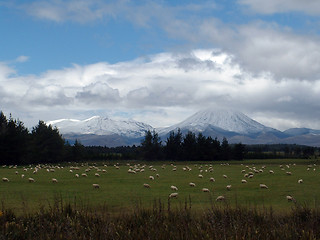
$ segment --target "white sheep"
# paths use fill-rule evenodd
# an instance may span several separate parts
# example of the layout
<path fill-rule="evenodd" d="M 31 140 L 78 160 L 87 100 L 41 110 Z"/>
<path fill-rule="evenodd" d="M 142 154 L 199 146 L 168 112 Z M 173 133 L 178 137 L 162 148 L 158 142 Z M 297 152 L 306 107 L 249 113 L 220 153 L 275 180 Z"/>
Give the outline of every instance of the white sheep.
<path fill-rule="evenodd" d="M 205 192 L 209 192 L 211 191 L 207 188 L 202 188 L 202 191 Z"/>
<path fill-rule="evenodd" d="M 149 176 L 150 181 L 151 180 L 154 180 L 154 177 L 153 176 Z"/>
<path fill-rule="evenodd" d="M 291 195 L 287 195 L 289 196 L 286 196 L 287 201 L 290 202 L 288 201 L 295 202 L 296 202 L 295 197 L 294 199 Z"/>
<path fill-rule="evenodd" d="M 216 201 L 224 201 L 225 199 L 225 197 L 223 196 L 218 196 L 216 199 Z"/>
<path fill-rule="evenodd" d="M 1 179 L 3 180 L 1 181 L 5 182 L 9 182 L 9 179 L 5 177 Z"/>
<path fill-rule="evenodd" d="M 172 185 L 170 188 L 172 189 L 170 190 L 177 191 L 178 191 L 178 188 L 176 186 Z"/>
<path fill-rule="evenodd" d="M 171 193 L 169 196 L 169 198 L 177 198 L 178 197 L 178 193 Z"/>
<path fill-rule="evenodd" d="M 215 182 L 215 178 L 211 177 L 210 180 L 210 182 Z"/>
<path fill-rule="evenodd" d="M 273 170 L 269 170 L 270 175 L 271 174 L 274 174 L 274 171 Z"/>
<path fill-rule="evenodd" d="M 79 174 L 75 174 L 75 177 L 79 178 Z"/>
<path fill-rule="evenodd" d="M 34 183 L 36 181 L 32 178 L 28 178 L 29 183 Z"/>
<path fill-rule="evenodd" d="M 58 183 L 58 180 L 56 178 L 52 178 L 52 183 Z"/>
<path fill-rule="evenodd" d="M 199 174 L 198 176 L 199 178 L 203 178 L 203 175 Z"/>
<path fill-rule="evenodd" d="M 240 181 L 243 183 L 247 183 L 247 180 L 243 179 Z"/>
<path fill-rule="evenodd" d="M 189 186 L 194 187 L 196 186 L 196 184 L 192 182 L 191 183 L 190 181 Z"/>
<path fill-rule="evenodd" d="M 81 176 L 83 177 L 87 177 L 87 174 L 86 173 L 82 173 Z"/>
<path fill-rule="evenodd" d="M 93 188 L 98 189 L 100 188 L 100 185 L 98 184 L 92 184 Z"/>
<path fill-rule="evenodd" d="M 303 183 L 303 179 L 299 179 L 298 182 L 299 184 Z"/>
<path fill-rule="evenodd" d="M 232 186 L 230 185 L 228 185 L 227 184 L 226 189 L 230 191 Z"/>
<path fill-rule="evenodd" d="M 292 173 L 288 171 L 288 172 L 285 173 L 288 175 L 292 175 Z"/>
<path fill-rule="evenodd" d="M 267 189 L 268 189 L 267 185 L 263 184 L 260 184 L 260 188 Z"/>
<path fill-rule="evenodd" d="M 97 177 L 100 177 L 100 174 L 99 173 L 95 173 L 96 178 Z"/>
<path fill-rule="evenodd" d="M 224 178 L 227 178 L 227 175 L 223 175 Z"/>
<path fill-rule="evenodd" d="M 144 183 L 143 186 L 146 188 L 151 188 L 149 184 Z"/>

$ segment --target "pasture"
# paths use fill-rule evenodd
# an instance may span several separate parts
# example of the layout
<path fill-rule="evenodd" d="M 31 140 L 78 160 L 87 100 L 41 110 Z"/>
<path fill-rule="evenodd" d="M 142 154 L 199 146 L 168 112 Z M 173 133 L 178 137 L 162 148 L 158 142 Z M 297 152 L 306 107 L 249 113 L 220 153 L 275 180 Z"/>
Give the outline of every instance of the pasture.
<path fill-rule="evenodd" d="M 319 207 L 320 193 L 320 169 L 317 164 L 306 163 L 302 160 L 292 160 L 284 162 L 280 160 L 276 161 L 252 161 L 223 163 L 219 162 L 177 162 L 173 163 L 167 162 L 147 162 L 141 163 L 134 161 L 115 163 L 74 163 L 59 165 L 33 165 L 21 167 L 5 166 L 0 168 L 0 179 L 6 178 L 10 181 L 0 181 L 0 197 L 2 208 L 11 209 L 18 213 L 33 212 L 43 207 L 51 207 L 56 200 L 76 206 L 85 206 L 96 209 L 107 208 L 111 213 L 124 212 L 130 212 L 138 206 L 152 208 L 155 202 L 161 202 L 166 209 L 169 203 L 171 208 L 178 208 L 187 205 L 194 210 L 204 211 L 214 204 L 223 206 L 227 205 L 234 206 L 238 205 L 247 207 L 272 208 L 277 211 L 286 211 L 291 209 L 294 204 L 315 208 Z M 179 193 L 177 198 L 168 199 L 169 195 L 174 192 Z M 286 196 L 292 195 L 297 202 L 288 202 Z M 216 202 L 217 196 L 224 196 L 226 201 Z M 170 190 L 172 185 L 176 186 L 178 190 Z M 91 184 L 98 184 L 100 188 L 94 188 Z M 260 184 L 265 184 L 268 188 L 260 188 Z M 36 182 L 29 182 L 28 178 L 33 178 Z M 151 188 L 145 188 L 143 184 L 149 184 Z M 207 188 L 210 192 L 203 192 L 202 188 Z M 52 178 L 57 179 L 57 183 L 52 182 Z M 189 185 L 190 182 L 195 183 L 193 187 Z M 154 177 L 154 180 L 150 179 L 150 175 Z M 298 184 L 299 179 L 304 181 Z M 227 185 L 231 185 L 228 191 Z M 81 175 L 85 173 L 87 177 Z M 214 181 L 209 180 L 214 177 Z M 241 182 L 246 179 L 246 183 Z"/>

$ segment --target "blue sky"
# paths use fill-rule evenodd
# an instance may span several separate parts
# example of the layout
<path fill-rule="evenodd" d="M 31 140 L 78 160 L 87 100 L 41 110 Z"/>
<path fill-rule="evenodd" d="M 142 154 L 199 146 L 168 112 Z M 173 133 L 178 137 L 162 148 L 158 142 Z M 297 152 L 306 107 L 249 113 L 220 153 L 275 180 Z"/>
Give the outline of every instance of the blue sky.
<path fill-rule="evenodd" d="M 47 121 L 62 118 L 84 119 L 96 115 L 131 118 L 149 123 L 155 127 L 162 127 L 177 123 L 203 107 L 236 108 L 263 124 L 283 130 L 292 127 L 307 127 L 320 129 L 320 41 L 319 35 L 320 21 L 320 2 L 316 0 L 270 0 L 172 1 L 132 1 L 128 0 L 112 1 L 92 0 L 0 1 L 0 109 L 7 114 L 11 113 L 32 128 L 40 119 Z"/>

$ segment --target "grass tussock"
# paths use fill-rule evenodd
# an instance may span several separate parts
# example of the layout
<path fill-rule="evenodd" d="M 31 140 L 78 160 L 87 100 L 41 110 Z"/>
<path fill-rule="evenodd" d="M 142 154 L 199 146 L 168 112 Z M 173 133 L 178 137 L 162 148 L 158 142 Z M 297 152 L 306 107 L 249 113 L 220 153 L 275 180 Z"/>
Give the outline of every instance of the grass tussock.
<path fill-rule="evenodd" d="M 93 209 L 87 206 L 77 206 L 70 204 L 64 204 L 57 198 L 53 205 L 47 208 L 40 207 L 37 213 L 17 215 L 10 209 L 3 209 L 0 213 L 0 239 L 78 239 L 168 239 L 275 239 L 320 239 L 320 211 L 302 206 L 295 206 L 289 212 L 278 214 L 271 209 L 263 209 L 239 207 L 231 207 L 227 204 L 218 205 L 212 204 L 211 208 L 203 211 L 192 211 L 191 202 L 187 201 L 179 207 L 170 207 L 170 199 L 166 205 L 159 200 L 154 201 L 153 208 L 145 208 L 139 204 L 131 211 L 127 211 L 116 214 L 111 214 L 106 207 L 97 208 Z"/>

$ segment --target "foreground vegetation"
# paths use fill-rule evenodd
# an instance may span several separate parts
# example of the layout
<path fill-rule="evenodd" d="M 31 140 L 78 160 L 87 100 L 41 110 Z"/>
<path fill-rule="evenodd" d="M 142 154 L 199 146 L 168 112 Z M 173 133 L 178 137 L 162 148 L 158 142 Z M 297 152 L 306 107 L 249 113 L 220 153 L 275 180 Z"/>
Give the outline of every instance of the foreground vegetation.
<path fill-rule="evenodd" d="M 10 211 L 1 212 L 0 221 L 0 239 L 78 239 L 158 239 L 248 239 L 269 239 L 320 239 L 320 210 L 301 207 L 295 207 L 289 212 L 280 214 L 270 209 L 251 209 L 240 207 L 232 208 L 228 206 L 218 207 L 214 205 L 203 211 L 194 212 L 187 204 L 182 208 L 176 208 L 172 210 L 164 210 L 160 202 L 150 209 L 137 206 L 132 213 L 123 212 L 116 216 L 110 216 L 107 210 L 91 211 L 86 208 L 77 209 L 69 204 L 62 205 L 58 201 L 51 209 L 41 209 L 36 213 L 29 215 L 17 216 Z"/>

